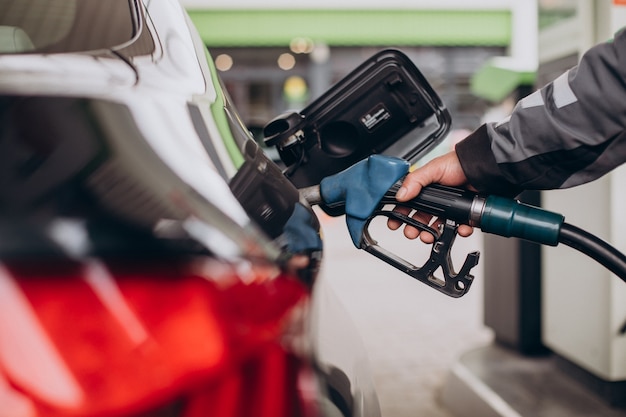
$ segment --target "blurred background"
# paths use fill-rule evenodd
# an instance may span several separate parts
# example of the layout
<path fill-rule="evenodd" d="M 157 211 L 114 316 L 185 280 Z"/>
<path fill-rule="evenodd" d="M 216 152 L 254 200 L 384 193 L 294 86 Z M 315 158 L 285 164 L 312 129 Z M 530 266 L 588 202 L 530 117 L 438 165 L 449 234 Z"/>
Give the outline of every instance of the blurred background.
<path fill-rule="evenodd" d="M 409 5 L 402 1 L 375 2 L 371 1 L 334 2 L 328 1 L 303 2 L 267 1 L 262 4 L 250 1 L 211 1 L 185 0 L 185 4 L 209 49 L 232 97 L 245 122 L 253 128 L 260 128 L 270 119 L 286 110 L 300 109 L 377 51 L 388 47 L 400 49 L 413 60 L 449 108 L 456 128 L 471 129 L 477 126 L 491 102 L 472 92 L 471 81 L 475 73 L 493 57 L 506 55 L 512 39 L 511 24 L 511 7 L 508 1 L 474 1 L 470 6 L 461 1 L 414 1 Z"/>
<path fill-rule="evenodd" d="M 325 217 L 321 213 L 326 242 L 323 282 L 334 290 L 353 316 L 369 351 L 384 416 L 389 416 L 588 415 L 620 415 L 626 401 L 626 337 L 619 330 L 626 319 L 626 291 L 610 273 L 570 250 L 549 248 L 477 234 L 457 244 L 461 259 L 467 251 L 480 249 L 482 256 L 472 291 L 462 300 L 448 299 L 352 247 L 341 219 Z M 398 48 L 410 57 L 434 88 L 452 114 L 452 128 L 449 137 L 432 155 L 440 154 L 485 121 L 496 120 L 507 115 L 517 100 L 577 63 L 582 53 L 594 44 L 606 40 L 626 22 L 626 2 L 619 0 L 419 0 L 356 1 L 306 0 L 183 0 L 209 51 L 243 120 L 261 142 L 263 125 L 286 110 L 300 110 L 370 56 L 384 48 Z M 567 220 L 608 240 L 624 252 L 626 242 L 614 231 L 626 206 L 623 186 L 626 175 L 620 168 L 598 182 L 565 192 L 525 193 L 521 199 L 567 215 Z M 564 387 L 574 380 L 576 388 L 557 395 L 536 381 L 548 370 L 556 378 L 549 383 Z M 484 355 L 478 371 L 463 359 L 468 352 L 493 348 L 506 350 Z M 594 411 L 570 400 L 586 398 L 589 392 Z M 472 384 L 459 376 L 458 366 L 465 367 L 464 376 L 475 374 Z M 416 258 L 427 257 L 423 249 L 415 249 Z M 420 245 L 397 238 L 398 245 Z M 553 371 L 553 361 L 558 363 L 563 375 Z M 520 362 L 531 375 L 518 373 Z M 491 367 L 510 365 L 507 371 Z M 488 402 L 499 397 L 498 407 Z M 508 394 L 498 391 L 508 385 Z"/>

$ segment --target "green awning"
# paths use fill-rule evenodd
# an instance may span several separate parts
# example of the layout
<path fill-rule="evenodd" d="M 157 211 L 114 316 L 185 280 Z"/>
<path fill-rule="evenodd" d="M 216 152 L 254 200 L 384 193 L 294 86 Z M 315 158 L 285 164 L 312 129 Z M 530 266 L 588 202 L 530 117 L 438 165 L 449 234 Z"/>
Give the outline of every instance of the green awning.
<path fill-rule="evenodd" d="M 277 46 L 286 46 L 293 38 L 304 37 L 333 46 L 384 45 L 413 46 L 508 46 L 511 38 L 511 12 L 507 10 L 385 10 L 271 10 L 194 10 L 188 11 L 204 42 L 210 47 Z"/>
<path fill-rule="evenodd" d="M 533 85 L 536 77 L 536 71 L 519 70 L 504 68 L 490 61 L 472 76 L 470 87 L 471 91 L 476 96 L 495 102 L 501 101 L 514 91 L 517 87 Z"/>

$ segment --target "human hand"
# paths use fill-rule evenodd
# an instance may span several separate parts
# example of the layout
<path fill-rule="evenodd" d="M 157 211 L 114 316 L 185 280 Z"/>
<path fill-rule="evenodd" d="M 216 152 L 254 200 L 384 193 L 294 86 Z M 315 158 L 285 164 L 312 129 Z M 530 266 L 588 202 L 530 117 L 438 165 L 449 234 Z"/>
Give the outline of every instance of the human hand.
<path fill-rule="evenodd" d="M 406 176 L 401 187 L 396 194 L 396 199 L 400 202 L 404 202 L 415 198 L 421 191 L 423 187 L 433 183 L 450 186 L 462 186 L 472 189 L 467 180 L 455 151 L 452 151 L 430 161 L 422 167 L 417 169 Z M 406 225 L 404 229 L 404 235 L 410 239 L 414 239 L 418 237 L 425 243 L 433 243 L 434 238 L 430 233 L 421 231 L 414 227 Z M 430 224 L 433 220 L 433 216 L 429 214 L 421 212 L 415 212 L 411 217 L 424 224 Z M 460 225 L 457 231 L 459 235 L 466 237 L 472 234 L 473 228 L 467 225 Z M 401 227 L 403 223 L 396 220 L 391 219 L 386 223 L 391 230 L 396 230 Z M 410 215 L 411 209 L 400 206 L 396 206 L 394 210 L 405 215 Z M 441 220 L 435 220 L 435 226 Z"/>

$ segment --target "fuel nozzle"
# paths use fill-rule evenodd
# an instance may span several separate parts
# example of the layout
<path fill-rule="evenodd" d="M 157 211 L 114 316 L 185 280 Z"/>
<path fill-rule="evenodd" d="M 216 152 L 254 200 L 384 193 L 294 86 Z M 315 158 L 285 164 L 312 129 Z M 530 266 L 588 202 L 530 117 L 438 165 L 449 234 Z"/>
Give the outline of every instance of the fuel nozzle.
<path fill-rule="evenodd" d="M 360 247 L 359 241 L 365 221 L 382 205 L 400 205 L 460 224 L 466 224 L 480 229 L 484 232 L 506 237 L 513 237 L 551 246 L 556 246 L 559 242 L 559 232 L 565 218 L 560 214 L 555 213 L 508 198 L 492 195 L 484 196 L 469 190 L 435 184 L 424 187 L 418 196 L 406 202 L 398 202 L 395 197 L 401 181 L 408 171 L 409 165 L 406 161 L 396 158 L 379 155 L 373 155 L 368 158 L 337 174 L 323 179 L 319 187 L 309 187 L 305 192 L 314 204 L 325 205 L 333 209 L 342 208 L 341 214 L 345 213 L 348 218 L 348 227 L 356 247 Z"/>
<path fill-rule="evenodd" d="M 406 202 L 397 202 L 395 195 L 410 165 L 402 159 L 373 154 L 368 158 L 337 174 L 323 179 L 320 185 L 300 190 L 301 196 L 313 204 L 325 205 L 340 214 L 345 214 L 348 228 L 355 246 L 368 252 L 401 271 L 451 297 L 460 297 L 468 291 L 473 279 L 471 269 L 478 263 L 479 255 L 478 251 L 469 253 L 458 273 L 453 266 L 451 259 L 451 250 L 459 225 L 466 224 L 480 229 L 484 232 L 501 236 L 518 238 L 545 245 L 554 246 L 563 243 L 589 256 L 606 267 L 626 282 L 626 256 L 604 241 L 564 221 L 563 215 L 525 204 L 513 199 L 493 195 L 485 196 L 467 190 L 435 184 L 424 187 L 418 196 Z M 419 268 L 378 245 L 368 232 L 369 223 L 379 215 L 401 222 L 432 234 L 435 239 L 429 259 Z M 397 210 L 386 208 L 401 206 L 436 216 L 441 222 L 441 227 L 437 230 Z"/>
<path fill-rule="evenodd" d="M 324 178 L 319 185 L 300 190 L 301 196 L 312 204 L 317 204 L 338 214 L 345 214 L 347 227 L 355 247 L 362 249 L 418 280 L 452 297 L 460 297 L 468 291 L 472 281 L 471 269 L 478 263 L 479 252 L 475 251 L 467 255 L 461 268 L 457 271 L 452 265 L 451 250 L 459 225 L 466 224 L 479 228 L 485 232 L 508 237 L 515 237 L 553 246 L 557 244 L 563 216 L 521 203 L 515 200 L 494 196 L 483 196 L 468 190 L 434 184 L 423 188 L 418 197 L 406 202 L 398 202 L 395 197 L 402 180 L 409 171 L 409 163 L 402 159 L 380 155 L 372 155 L 340 173 Z M 420 268 L 381 247 L 371 236 L 368 229 L 372 220 L 380 216 L 387 217 L 428 232 L 435 238 L 429 258 Z M 441 228 L 436 230 L 396 210 L 385 208 L 390 206 L 402 206 L 435 216 L 441 220 Z"/>

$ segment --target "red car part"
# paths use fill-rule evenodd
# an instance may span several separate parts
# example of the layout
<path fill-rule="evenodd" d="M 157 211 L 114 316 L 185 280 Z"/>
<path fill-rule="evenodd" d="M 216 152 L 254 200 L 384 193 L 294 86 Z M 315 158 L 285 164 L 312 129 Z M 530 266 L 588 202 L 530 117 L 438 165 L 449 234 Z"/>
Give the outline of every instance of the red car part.
<path fill-rule="evenodd" d="M 170 261 L 131 266 L 118 262 L 104 263 L 96 260 L 88 262 L 5 262 L 0 267 L 0 416 L 123 416 L 158 415 L 235 417 L 240 416 L 316 416 L 314 374 L 301 358 L 308 353 L 294 351 L 304 320 L 308 298 L 306 287 L 284 274 L 269 278 L 267 269 L 260 267 L 243 274 L 225 264 Z"/>

